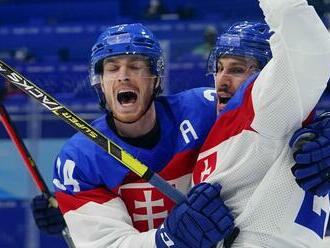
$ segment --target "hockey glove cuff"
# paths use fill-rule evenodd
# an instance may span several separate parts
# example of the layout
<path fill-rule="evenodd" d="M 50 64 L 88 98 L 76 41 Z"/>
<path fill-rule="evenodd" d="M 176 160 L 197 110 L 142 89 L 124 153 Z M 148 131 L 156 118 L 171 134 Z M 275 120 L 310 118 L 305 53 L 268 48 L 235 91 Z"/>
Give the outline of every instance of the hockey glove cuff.
<path fill-rule="evenodd" d="M 330 113 L 328 112 L 318 117 L 314 122 L 307 126 L 296 131 L 290 141 L 290 146 L 295 150 L 294 155 L 294 159 L 296 163 L 292 168 L 293 174 L 296 178 L 297 183 L 305 190 L 319 196 L 324 196 L 330 192 Z"/>
<path fill-rule="evenodd" d="M 229 235 L 232 231 L 234 226 L 233 218 L 229 210 L 225 205 L 220 196 L 221 185 L 217 184 L 212 185 L 207 183 L 203 183 L 196 186 L 189 192 L 187 201 L 182 203 L 174 208 L 170 214 L 165 220 L 163 225 L 156 231 L 156 243 L 158 248 L 176 247 L 189 248 L 205 248 L 212 247 Z"/>

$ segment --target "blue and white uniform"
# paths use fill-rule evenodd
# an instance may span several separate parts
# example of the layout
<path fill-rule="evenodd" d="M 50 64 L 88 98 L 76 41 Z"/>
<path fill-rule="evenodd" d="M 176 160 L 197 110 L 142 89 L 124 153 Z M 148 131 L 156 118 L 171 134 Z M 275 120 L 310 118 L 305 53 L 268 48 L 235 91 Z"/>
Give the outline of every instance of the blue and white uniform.
<path fill-rule="evenodd" d="M 147 182 L 134 175 L 125 167 L 82 134 L 78 133 L 71 138 L 63 147 L 55 163 L 54 178 L 53 182 L 55 186 L 57 200 L 68 226 L 73 239 L 77 247 L 155 247 L 155 229 L 160 226 L 174 205 L 174 203 Z M 165 97 L 158 97 L 155 103 L 158 123 L 160 127 L 160 138 L 157 144 L 151 149 L 135 147 L 124 142 L 110 129 L 104 116 L 94 122 L 93 126 L 135 157 L 158 173 L 166 180 L 185 194 L 190 187 L 192 171 L 200 148 L 216 118 L 216 103 L 213 89 L 205 88 L 200 88 Z"/>
<path fill-rule="evenodd" d="M 222 197 L 235 216 L 235 222 L 241 231 L 234 243 L 233 247 L 262 247 L 273 248 L 322 247 L 327 222 L 329 218 L 329 197 L 317 197 L 303 191 L 296 183 L 290 170 L 294 163 L 293 156 L 288 144 L 294 130 L 298 129 L 317 103 L 330 77 L 330 35 L 312 7 L 303 0 L 259 0 L 267 22 L 274 33 L 270 41 L 273 57 L 259 75 L 254 75 L 244 83 L 229 102 L 211 130 L 198 158 L 198 162 L 193 174 L 193 180 L 195 184 L 202 181 L 219 182 L 224 186 L 221 192 Z"/>

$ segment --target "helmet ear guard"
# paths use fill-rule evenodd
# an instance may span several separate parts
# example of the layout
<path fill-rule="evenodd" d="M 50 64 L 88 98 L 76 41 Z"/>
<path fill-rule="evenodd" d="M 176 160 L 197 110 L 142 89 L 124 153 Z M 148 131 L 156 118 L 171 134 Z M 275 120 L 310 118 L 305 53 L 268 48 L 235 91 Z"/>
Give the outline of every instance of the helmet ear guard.
<path fill-rule="evenodd" d="M 158 77 L 156 78 L 157 82 L 156 80 L 156 85 L 154 89 L 154 95 L 155 97 L 159 95 L 163 92 L 163 90 L 161 86 L 162 86 L 162 78 L 160 77 Z"/>
<path fill-rule="evenodd" d="M 217 73 L 217 61 L 219 57 L 227 55 L 229 56 L 233 56 L 251 58 L 255 59 L 258 63 L 261 69 L 265 66 L 272 57 L 269 41 L 272 34 L 268 25 L 264 23 L 252 22 L 244 22 L 240 22 L 233 25 L 225 32 L 217 38 L 216 46 L 211 50 L 208 60 L 207 65 L 207 69 L 208 73 Z"/>
<path fill-rule="evenodd" d="M 106 109 L 106 101 L 105 96 L 102 90 L 101 85 L 102 84 L 96 84 L 94 87 L 94 88 L 96 92 L 98 97 L 99 103 L 101 109 L 104 110 Z"/>

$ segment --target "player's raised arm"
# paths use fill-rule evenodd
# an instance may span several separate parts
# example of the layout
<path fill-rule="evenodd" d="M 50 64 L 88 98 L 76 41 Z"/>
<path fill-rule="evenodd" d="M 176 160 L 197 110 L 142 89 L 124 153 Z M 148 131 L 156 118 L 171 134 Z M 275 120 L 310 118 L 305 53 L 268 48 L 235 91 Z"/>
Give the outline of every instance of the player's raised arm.
<path fill-rule="evenodd" d="M 252 92 L 253 104 L 256 115 L 252 127 L 263 135 L 276 138 L 281 137 L 300 126 L 301 122 L 305 119 L 316 104 L 325 88 L 330 75 L 330 36 L 327 30 L 316 13 L 313 7 L 309 6 L 305 0 L 260 0 L 260 6 L 264 13 L 266 21 L 274 33 L 270 39 L 270 43 L 273 57 L 267 65 L 261 72 L 255 83 L 255 86 Z"/>
<path fill-rule="evenodd" d="M 318 197 L 302 190 L 293 180 L 291 169 L 294 164 L 291 151 L 288 145 L 290 136 L 298 129 L 314 107 L 322 94 L 330 75 L 330 41 L 329 34 L 312 7 L 308 6 L 307 1 L 295 0 L 260 0 L 260 5 L 263 10 L 268 24 L 249 22 L 235 23 L 217 39 L 216 45 L 210 54 L 208 67 L 214 75 L 218 101 L 217 109 L 219 116 L 201 149 L 193 175 L 193 183 L 206 182 L 219 182 L 223 185 L 222 196 L 233 212 L 236 224 L 240 229 L 240 234 L 234 242 L 232 247 L 293 247 L 322 247 L 326 223 L 329 215 L 329 197 Z M 314 170 L 328 165 L 323 164 L 310 167 Z M 321 185 L 321 194 L 326 189 Z M 270 39 L 269 27 L 273 34 Z M 320 177 L 329 176 L 325 173 Z"/>

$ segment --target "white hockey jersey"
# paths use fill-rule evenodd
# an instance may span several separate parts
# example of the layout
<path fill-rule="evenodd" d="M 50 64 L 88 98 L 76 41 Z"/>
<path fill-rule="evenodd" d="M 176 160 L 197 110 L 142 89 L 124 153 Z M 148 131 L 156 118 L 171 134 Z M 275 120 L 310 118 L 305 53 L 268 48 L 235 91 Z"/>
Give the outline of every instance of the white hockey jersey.
<path fill-rule="evenodd" d="M 330 209 L 328 197 L 317 197 L 304 192 L 296 183 L 290 170 L 294 163 L 291 150 L 288 146 L 289 140 L 293 133 L 307 117 L 319 99 L 326 85 L 330 75 L 330 35 L 312 7 L 302 0 L 260 0 L 260 5 L 265 15 L 267 23 L 275 33 L 270 40 L 273 58 L 257 77 L 251 78 L 244 83 L 229 102 L 213 127 L 200 153 L 193 175 L 193 183 L 205 182 L 220 182 L 223 186 L 221 195 L 235 216 L 235 222 L 241 231 L 232 247 L 262 247 L 273 248 L 310 247 L 323 247 L 323 240 Z"/>

